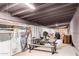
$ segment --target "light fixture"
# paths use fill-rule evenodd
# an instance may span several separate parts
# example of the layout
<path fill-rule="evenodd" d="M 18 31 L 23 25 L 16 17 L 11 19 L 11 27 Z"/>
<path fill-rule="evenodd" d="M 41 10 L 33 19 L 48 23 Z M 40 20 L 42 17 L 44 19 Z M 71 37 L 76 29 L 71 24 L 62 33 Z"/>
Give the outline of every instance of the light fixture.
<path fill-rule="evenodd" d="M 58 26 L 58 24 L 55 24 L 55 26 Z"/>
<path fill-rule="evenodd" d="M 34 5 L 30 3 L 25 3 L 29 8 L 35 10 L 36 9 Z"/>

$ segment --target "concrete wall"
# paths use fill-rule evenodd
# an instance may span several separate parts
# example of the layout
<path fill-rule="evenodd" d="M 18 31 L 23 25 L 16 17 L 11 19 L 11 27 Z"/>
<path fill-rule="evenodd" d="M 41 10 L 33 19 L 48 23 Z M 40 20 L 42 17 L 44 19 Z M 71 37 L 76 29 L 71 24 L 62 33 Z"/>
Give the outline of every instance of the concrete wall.
<path fill-rule="evenodd" d="M 71 32 L 73 42 L 79 54 L 79 5 L 73 17 L 71 22 L 70 23 L 70 34 Z"/>

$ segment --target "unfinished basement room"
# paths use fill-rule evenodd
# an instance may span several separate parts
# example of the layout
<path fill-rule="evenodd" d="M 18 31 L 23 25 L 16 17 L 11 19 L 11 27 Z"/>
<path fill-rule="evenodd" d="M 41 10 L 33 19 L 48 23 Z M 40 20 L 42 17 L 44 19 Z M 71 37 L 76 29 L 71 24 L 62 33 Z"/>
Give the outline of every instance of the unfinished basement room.
<path fill-rule="evenodd" d="M 0 56 L 79 56 L 79 4 L 77 3 L 0 3 Z"/>

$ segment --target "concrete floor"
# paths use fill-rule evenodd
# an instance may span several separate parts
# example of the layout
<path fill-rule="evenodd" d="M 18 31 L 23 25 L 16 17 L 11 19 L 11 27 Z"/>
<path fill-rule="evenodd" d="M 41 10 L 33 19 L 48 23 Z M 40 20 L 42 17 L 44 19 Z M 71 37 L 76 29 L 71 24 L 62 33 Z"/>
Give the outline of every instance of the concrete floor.
<path fill-rule="evenodd" d="M 57 49 L 57 53 L 53 54 L 53 55 L 49 52 L 40 51 L 36 50 L 32 50 L 31 53 L 27 50 L 27 51 L 16 54 L 15 56 L 76 56 L 74 50 L 74 48 L 72 46 L 68 45 L 64 45 L 64 47 L 63 45 L 61 49 Z M 42 49 L 50 51 L 50 48 L 47 48 L 39 47 L 35 49 L 39 49 L 44 50 Z"/>

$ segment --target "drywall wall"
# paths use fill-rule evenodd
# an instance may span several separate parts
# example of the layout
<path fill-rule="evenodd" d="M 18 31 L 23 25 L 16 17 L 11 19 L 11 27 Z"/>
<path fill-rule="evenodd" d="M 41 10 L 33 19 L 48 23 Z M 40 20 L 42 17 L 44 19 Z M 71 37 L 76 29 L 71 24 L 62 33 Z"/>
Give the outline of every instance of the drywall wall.
<path fill-rule="evenodd" d="M 70 32 L 72 36 L 72 41 L 73 41 L 73 43 L 75 45 L 76 48 L 79 51 L 79 5 L 72 19 L 72 21 L 70 22 Z M 78 52 L 79 53 L 79 52 Z"/>

